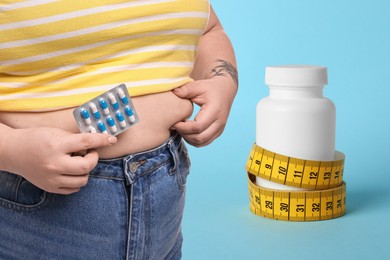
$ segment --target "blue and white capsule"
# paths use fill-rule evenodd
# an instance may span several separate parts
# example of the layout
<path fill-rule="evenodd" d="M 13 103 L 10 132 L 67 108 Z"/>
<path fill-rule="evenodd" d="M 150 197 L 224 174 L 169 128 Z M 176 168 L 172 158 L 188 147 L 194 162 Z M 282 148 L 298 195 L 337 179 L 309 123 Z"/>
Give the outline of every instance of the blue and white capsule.
<path fill-rule="evenodd" d="M 117 91 L 117 93 L 121 101 L 124 105 L 127 105 L 128 103 L 128 99 L 124 92 L 120 87 Z"/>
<path fill-rule="evenodd" d="M 125 107 L 125 112 L 127 116 L 130 123 L 135 123 L 136 119 L 132 109 L 128 106 Z"/>
<path fill-rule="evenodd" d="M 112 133 L 116 133 L 118 130 L 115 124 L 115 120 L 110 116 L 108 116 L 106 120 L 107 120 L 107 123 Z"/>
<path fill-rule="evenodd" d="M 96 129 L 92 126 L 89 126 L 88 128 L 88 132 L 91 133 L 97 133 Z"/>
<path fill-rule="evenodd" d="M 118 122 L 119 122 L 119 124 L 121 128 L 125 128 L 127 124 L 126 123 L 125 119 L 123 115 L 120 111 L 117 111 L 115 114 L 116 117 Z"/>
<path fill-rule="evenodd" d="M 92 123 L 89 113 L 86 109 L 82 108 L 80 111 L 81 116 L 86 124 L 89 125 Z"/>
<path fill-rule="evenodd" d="M 105 124 L 101 121 L 100 120 L 97 124 L 97 127 L 101 133 L 103 133 L 108 134 Z"/>
<path fill-rule="evenodd" d="M 94 103 L 89 103 L 89 106 L 95 119 L 100 119 L 101 116 L 99 111 L 97 107 Z"/>
<path fill-rule="evenodd" d="M 100 106 L 103 111 L 104 116 L 105 115 L 108 115 L 110 112 L 108 108 L 107 102 L 106 102 L 104 98 L 100 98 L 99 101 Z"/>
<path fill-rule="evenodd" d="M 116 98 L 115 97 L 111 92 L 110 94 L 109 92 L 108 97 L 110 101 L 110 103 L 114 110 L 118 110 L 119 109 L 119 105 Z"/>

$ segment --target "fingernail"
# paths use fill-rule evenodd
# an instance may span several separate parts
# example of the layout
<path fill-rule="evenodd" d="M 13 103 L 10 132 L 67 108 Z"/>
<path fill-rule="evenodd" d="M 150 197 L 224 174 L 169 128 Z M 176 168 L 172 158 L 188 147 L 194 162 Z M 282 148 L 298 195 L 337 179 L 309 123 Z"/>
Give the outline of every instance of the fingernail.
<path fill-rule="evenodd" d="M 113 136 L 110 136 L 108 139 L 109 143 L 111 144 L 115 144 L 117 142 L 117 138 Z"/>

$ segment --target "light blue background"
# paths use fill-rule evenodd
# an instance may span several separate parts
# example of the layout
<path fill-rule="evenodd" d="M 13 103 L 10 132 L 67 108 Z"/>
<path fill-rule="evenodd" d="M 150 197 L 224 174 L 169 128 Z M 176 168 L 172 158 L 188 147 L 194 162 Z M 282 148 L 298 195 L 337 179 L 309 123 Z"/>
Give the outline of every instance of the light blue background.
<path fill-rule="evenodd" d="M 240 78 L 240 87 L 224 134 L 210 146 L 203 148 L 190 148 L 193 165 L 187 188 L 187 200 L 183 230 L 185 238 L 183 253 L 183 260 L 197 259 L 390 259 L 390 122 L 390 0 L 339 0 L 262 0 L 222 1 L 212 0 L 212 4 L 234 45 L 238 62 Z M 255 140 L 255 107 L 258 101 L 269 93 L 264 83 L 264 73 L 266 65 L 305 64 L 328 66 L 329 83 L 324 92 L 325 96 L 333 100 L 337 108 L 337 133 L 336 148 L 346 154 L 346 162 L 344 176 L 347 183 L 347 214 L 340 218 L 328 221 L 299 223 L 270 220 L 252 215 L 249 210 L 247 183 L 244 167 L 252 144 Z"/>

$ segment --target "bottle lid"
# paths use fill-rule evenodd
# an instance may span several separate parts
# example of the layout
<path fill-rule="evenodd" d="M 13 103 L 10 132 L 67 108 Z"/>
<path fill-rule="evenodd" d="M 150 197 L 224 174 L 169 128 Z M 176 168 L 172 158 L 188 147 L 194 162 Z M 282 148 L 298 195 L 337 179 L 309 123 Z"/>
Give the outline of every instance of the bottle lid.
<path fill-rule="evenodd" d="M 284 65 L 282 66 L 274 66 L 266 67 L 265 78 L 265 83 L 270 86 L 290 86 L 294 87 L 305 86 L 325 86 L 328 82 L 327 71 L 327 67 L 316 66 L 306 65 Z"/>

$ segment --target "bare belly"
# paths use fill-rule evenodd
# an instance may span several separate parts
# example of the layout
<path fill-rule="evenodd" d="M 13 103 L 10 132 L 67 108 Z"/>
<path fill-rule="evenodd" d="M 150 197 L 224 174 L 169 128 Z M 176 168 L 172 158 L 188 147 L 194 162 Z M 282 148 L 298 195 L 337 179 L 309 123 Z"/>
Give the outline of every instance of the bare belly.
<path fill-rule="evenodd" d="M 139 123 L 117 136 L 119 141 L 114 145 L 106 148 L 98 149 L 100 158 L 113 158 L 122 156 L 131 153 L 148 150 L 157 146 L 164 142 L 171 135 L 170 127 L 177 122 L 181 121 L 191 116 L 193 109 L 192 103 L 188 100 L 179 98 L 171 92 L 165 92 L 163 93 L 134 97 L 132 99 L 140 120 Z M 0 112 L 0 123 L 7 125 L 13 128 L 48 127 L 59 128 L 67 131 L 76 133 L 79 132 L 78 128 L 72 113 L 74 108 L 56 111 L 27 113 L 17 112 Z"/>

